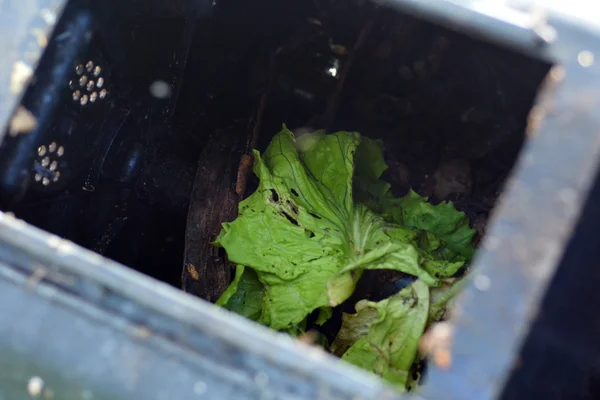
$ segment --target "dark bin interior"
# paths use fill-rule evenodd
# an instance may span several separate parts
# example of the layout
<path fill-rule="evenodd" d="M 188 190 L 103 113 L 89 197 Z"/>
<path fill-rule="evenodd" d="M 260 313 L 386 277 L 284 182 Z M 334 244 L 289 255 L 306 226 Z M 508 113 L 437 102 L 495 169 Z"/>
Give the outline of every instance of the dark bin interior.
<path fill-rule="evenodd" d="M 60 103 L 49 118 L 46 151 L 37 153 L 26 190 L 12 191 L 6 183 L 0 195 L 1 208 L 29 222 L 176 287 L 181 287 L 187 215 L 199 157 L 208 142 L 224 135 L 247 136 L 258 124 L 258 148 L 264 148 L 283 123 L 297 132 L 320 129 L 358 131 L 363 135 L 383 139 L 390 168 L 386 176 L 398 196 L 412 188 L 435 201 L 450 200 L 467 215 L 481 236 L 504 182 L 514 164 L 525 139 L 527 117 L 549 65 L 426 22 L 360 1 L 259 1 L 220 0 L 214 4 L 192 6 L 182 0 L 163 7 L 152 1 L 141 12 L 136 2 L 96 10 L 95 35 L 76 60 L 69 60 L 73 83 L 60 93 Z M 101 68 L 108 96 L 82 106 L 78 86 L 77 64 L 86 67 L 88 61 Z M 47 185 L 35 177 L 52 142 L 65 150 L 59 163 L 60 179 Z M 39 68 L 50 68 L 57 59 L 45 55 Z M 19 138 L 6 138 L 1 151 L 9 151 Z M 71 4 L 64 15 L 75 15 L 77 6 Z M 393 278 L 382 276 L 382 289 Z M 12 159 L 3 157 L 2 169 Z"/>

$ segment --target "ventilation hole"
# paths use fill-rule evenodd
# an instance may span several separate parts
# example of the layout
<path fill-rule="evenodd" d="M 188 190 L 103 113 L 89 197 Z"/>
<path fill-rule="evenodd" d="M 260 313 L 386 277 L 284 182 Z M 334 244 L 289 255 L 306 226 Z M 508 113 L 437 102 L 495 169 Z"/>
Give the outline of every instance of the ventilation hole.
<path fill-rule="evenodd" d="M 312 217 L 321 220 L 319 219 L 323 219 L 321 217 L 311 212 L 308 213 L 312 216 Z"/>
<path fill-rule="evenodd" d="M 311 238 L 315 237 L 315 233 L 314 232 L 307 229 L 305 229 L 305 233 L 307 237 L 307 238 Z"/>
<path fill-rule="evenodd" d="M 298 221 L 291 216 L 287 213 L 284 211 L 282 211 L 282 213 L 288 220 L 288 221 L 297 226 L 299 226 Z"/>
<path fill-rule="evenodd" d="M 299 195 L 296 190 L 292 188 L 291 191 L 291 192 L 293 195 L 298 197 Z"/>

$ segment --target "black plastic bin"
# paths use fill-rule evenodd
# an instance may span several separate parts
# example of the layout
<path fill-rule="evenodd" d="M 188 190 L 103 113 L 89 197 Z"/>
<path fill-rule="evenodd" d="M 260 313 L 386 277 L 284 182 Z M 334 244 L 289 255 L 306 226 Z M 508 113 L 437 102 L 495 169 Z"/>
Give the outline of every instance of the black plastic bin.
<path fill-rule="evenodd" d="M 596 110 L 600 101 L 597 28 L 582 5 L 535 6 L 526 2 L 385 0 L 375 3 L 364 1 L 166 1 L 6 0 L 0 3 L 0 47 L 5 55 L 0 68 L 0 121 L 0 366 L 0 399 L 193 399 L 441 399 L 544 398 L 592 399 L 600 396 L 600 359 L 596 260 L 598 208 L 597 161 L 600 144 Z M 235 186 L 241 156 L 252 147 L 263 148 L 283 123 L 294 129 L 356 130 L 385 140 L 400 190 L 411 187 L 440 199 L 452 199 L 477 227 L 481 238 L 469 285 L 452 314 L 452 363 L 446 368 L 428 364 L 423 387 L 411 395 L 397 393 L 379 380 L 312 347 L 228 313 L 180 289 L 215 300 L 218 277 L 210 276 L 201 284 L 186 281 L 186 267 L 206 238 L 188 223 L 213 186 L 225 192 Z M 235 207 L 227 208 L 230 198 L 220 193 L 220 213 L 211 223 L 218 225 Z"/>

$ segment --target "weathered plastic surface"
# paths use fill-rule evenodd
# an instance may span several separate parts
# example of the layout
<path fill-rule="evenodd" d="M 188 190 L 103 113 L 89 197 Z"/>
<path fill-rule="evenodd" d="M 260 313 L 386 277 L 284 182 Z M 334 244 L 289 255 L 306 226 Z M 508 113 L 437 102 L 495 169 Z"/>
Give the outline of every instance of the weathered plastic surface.
<path fill-rule="evenodd" d="M 447 370 L 431 368 L 428 383 L 422 392 L 423 397 L 434 399 L 489 399 L 499 397 L 510 374 L 519 374 L 519 351 L 537 314 L 548 284 L 561 261 L 591 186 L 596 178 L 600 148 L 598 108 L 600 104 L 600 70 L 594 59 L 600 52 L 598 32 L 590 22 L 589 10 L 576 1 L 568 15 L 561 12 L 567 2 L 552 2 L 546 5 L 532 2 L 443 1 L 438 9 L 430 2 L 391 0 L 385 4 L 415 13 L 425 12 L 454 29 L 477 33 L 537 58 L 541 58 L 555 64 L 542 88 L 537 104 L 531 112 L 527 143 L 495 211 L 495 218 L 475 261 L 474 283 L 463 293 L 456 318 L 452 321 L 455 326 L 452 366 Z"/>
<path fill-rule="evenodd" d="M 0 143 L 5 132 L 5 124 L 9 121 L 16 105 L 20 100 L 24 85 L 31 76 L 36 67 L 43 50 L 47 43 L 66 2 L 65 0 L 24 0 L 20 1 L 0 1 L 0 48 L 2 52 L 2 64 L 0 68 L 0 122 Z"/>
<path fill-rule="evenodd" d="M 64 240 L 49 235 L 0 212 L 0 294 L 0 347 L 8 347 L 5 353 L 21 359 L 22 369 L 0 368 L 0 381 L 13 373 L 13 386 L 0 385 L 0 394 L 13 399 L 6 391 L 9 386 L 26 389 L 25 381 L 35 375 L 47 380 L 49 386 L 70 387 L 74 385 L 100 397 L 132 399 L 194 398 L 196 392 L 209 398 L 236 399 L 281 398 L 313 399 L 396 398 L 381 383 L 362 372 L 349 367 L 318 349 L 299 344 L 289 337 L 276 333 L 101 257 Z"/>
<path fill-rule="evenodd" d="M 80 393 L 77 398 L 206 398 L 379 399 L 404 397 L 385 388 L 381 382 L 326 355 L 232 315 L 60 239 L 47 234 L 0 213 L 0 350 L 12 367 L 0 367 L 0 398 L 26 398 L 28 380 L 39 375 L 58 398 L 72 398 L 69 393 Z M 442 1 L 386 0 L 386 5 L 471 32 L 555 63 L 531 117 L 529 138 L 476 261 L 473 285 L 462 295 L 458 316 L 452 321 L 455 326 L 452 366 L 445 370 L 431 367 L 426 385 L 418 396 L 429 399 L 492 399 L 500 396 L 517 360 L 518 352 L 534 319 L 548 284 L 560 262 L 597 171 L 598 156 L 600 152 L 598 66 L 593 57 L 600 54 L 597 32 L 590 23 L 551 11 L 545 20 L 518 2 L 519 10 L 490 1 Z M 495 12 L 484 11 L 489 4 L 496 4 Z"/>

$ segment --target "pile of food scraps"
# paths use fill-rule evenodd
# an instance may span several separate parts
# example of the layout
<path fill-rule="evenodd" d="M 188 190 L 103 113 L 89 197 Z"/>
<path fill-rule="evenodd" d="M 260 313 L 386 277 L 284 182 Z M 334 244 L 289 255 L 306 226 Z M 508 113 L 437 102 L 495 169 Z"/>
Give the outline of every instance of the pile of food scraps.
<path fill-rule="evenodd" d="M 370 270 L 392 270 L 414 277 L 408 285 L 381 301 L 360 300 L 354 304 L 355 313 L 343 313 L 341 328 L 330 344 L 324 334 L 316 341 L 330 352 L 355 365 L 375 373 L 402 390 L 410 390 L 418 383 L 420 362 L 419 343 L 427 328 L 443 317 L 448 303 L 462 283 L 464 269 L 473 256 L 476 231 L 470 227 L 467 215 L 456 210 L 450 201 L 434 205 L 413 191 L 402 197 L 395 197 L 381 175 L 388 168 L 383 156 L 383 144 L 354 132 L 312 133 L 297 137 L 284 126 L 262 155 L 254 150 L 254 171 L 260 181 L 256 191 L 239 204 L 239 215 L 233 222 L 225 223 L 214 245 L 224 248 L 230 261 L 236 266 L 235 278 L 216 304 L 279 331 L 298 336 L 305 334 L 309 328 L 322 326 L 332 317 L 334 308 L 348 301 L 354 293 L 364 272 Z"/>

